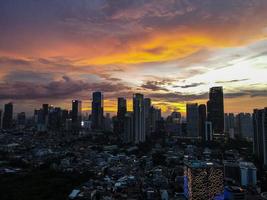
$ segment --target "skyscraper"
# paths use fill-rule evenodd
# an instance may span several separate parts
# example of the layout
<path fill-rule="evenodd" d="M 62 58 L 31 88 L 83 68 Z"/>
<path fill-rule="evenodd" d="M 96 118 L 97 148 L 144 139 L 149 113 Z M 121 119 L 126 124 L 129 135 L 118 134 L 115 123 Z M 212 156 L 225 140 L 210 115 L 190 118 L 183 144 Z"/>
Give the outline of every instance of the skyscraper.
<path fill-rule="evenodd" d="M 201 106 L 200 104 L 198 108 L 199 114 L 199 133 L 202 138 L 203 142 L 205 139 L 205 130 L 206 114 L 206 106 L 205 104 L 201 104 Z"/>
<path fill-rule="evenodd" d="M 103 111 L 104 113 L 103 106 L 103 96 L 101 92 L 95 92 L 93 93 L 92 110 L 91 118 L 92 122 L 92 129 L 103 129 Z"/>
<path fill-rule="evenodd" d="M 2 125 L 3 123 L 3 129 L 11 129 L 13 125 L 13 103 L 9 102 L 11 103 L 5 104 L 4 109 L 3 120 Z"/>
<path fill-rule="evenodd" d="M 124 135 L 124 125 L 125 117 L 127 110 L 127 102 L 125 98 L 121 97 L 118 98 L 117 107 L 117 118 L 115 122 L 114 129 L 115 132 L 121 135 L 122 140 L 124 140 L 123 137 L 124 139 L 123 133 Z"/>
<path fill-rule="evenodd" d="M 223 173 L 223 167 L 215 163 L 209 162 L 197 161 L 193 161 L 191 162 L 187 162 L 185 163 L 184 172 L 184 188 L 185 196 L 186 196 L 188 200 L 213 200 L 218 198 L 219 197 L 223 196 L 224 187 L 223 178 L 224 178 Z"/>
<path fill-rule="evenodd" d="M 118 119 L 122 119 L 122 121 L 127 111 L 127 100 L 125 98 L 121 97 L 118 98 L 117 111 L 117 117 Z"/>
<path fill-rule="evenodd" d="M 146 137 L 145 132 L 145 119 L 144 102 L 144 98 L 143 94 L 138 94 L 138 93 L 133 95 L 133 106 L 134 124 L 134 142 L 136 143 L 145 142 Z"/>
<path fill-rule="evenodd" d="M 149 98 L 144 98 L 144 105 L 145 121 L 145 131 L 146 137 L 149 137 L 151 132 L 151 120 L 150 116 L 152 115 L 150 115 L 151 109 L 151 99 Z"/>
<path fill-rule="evenodd" d="M 187 135 L 190 137 L 198 137 L 199 135 L 199 117 L 198 104 L 196 103 L 190 103 L 186 105 L 186 109 L 187 125 Z"/>
<path fill-rule="evenodd" d="M 254 152 L 257 158 L 263 165 L 267 165 L 267 107 L 263 109 L 255 109 L 253 113 L 253 121 L 254 137 L 254 141 L 253 145 L 254 149 Z"/>
<path fill-rule="evenodd" d="M 74 130 L 79 130 L 81 126 L 82 114 L 82 102 L 79 100 L 73 100 L 72 103 L 72 110 L 71 114 L 72 118 L 72 126 Z"/>
<path fill-rule="evenodd" d="M 124 121 L 123 135 L 122 139 L 123 143 L 130 143 L 134 142 L 133 126 L 134 126 L 133 118 L 133 114 L 132 112 L 128 112 L 125 114 Z"/>
<path fill-rule="evenodd" d="M 210 88 L 209 96 L 209 100 L 207 103 L 207 113 L 208 121 L 210 121 L 212 122 L 213 132 L 216 134 L 223 134 L 224 130 L 224 105 L 223 88 L 221 87 L 214 87 Z"/>
<path fill-rule="evenodd" d="M 240 138 L 252 138 L 253 134 L 253 127 L 252 118 L 250 113 L 240 113 L 236 116 L 236 120 L 237 124 L 236 123 L 237 132 Z"/>

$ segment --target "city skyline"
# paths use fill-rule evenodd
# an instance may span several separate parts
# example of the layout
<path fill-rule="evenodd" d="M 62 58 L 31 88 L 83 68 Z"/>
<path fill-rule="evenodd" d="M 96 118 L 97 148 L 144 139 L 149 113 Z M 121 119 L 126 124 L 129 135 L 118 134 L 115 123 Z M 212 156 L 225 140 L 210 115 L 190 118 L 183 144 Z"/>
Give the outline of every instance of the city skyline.
<path fill-rule="evenodd" d="M 83 110 L 90 112 L 91 93 L 98 90 L 103 92 L 105 96 L 104 104 L 106 112 L 116 113 L 117 97 L 123 97 L 127 98 L 128 109 L 132 108 L 132 94 L 141 93 L 152 100 L 153 105 L 162 109 L 164 115 L 168 114 L 175 110 L 182 112 L 185 116 L 186 103 L 194 103 L 205 104 L 208 99 L 208 89 L 215 86 L 224 86 L 224 107 L 226 113 L 253 112 L 253 108 L 261 108 L 266 106 L 267 94 L 266 68 L 267 48 L 267 2 L 262 0 L 246 1 L 236 0 L 216 1 L 212 0 L 202 1 L 176 0 L 158 1 L 107 1 L 103 0 L 85 1 L 57 1 L 51 2 L 26 0 L 22 2 L 18 1 L 1 1 L 0 6 L 0 43 L 0 106 L 10 101 L 14 102 L 14 112 L 24 111 L 28 113 L 46 103 L 70 109 L 72 99 L 79 99 L 83 101 Z"/>

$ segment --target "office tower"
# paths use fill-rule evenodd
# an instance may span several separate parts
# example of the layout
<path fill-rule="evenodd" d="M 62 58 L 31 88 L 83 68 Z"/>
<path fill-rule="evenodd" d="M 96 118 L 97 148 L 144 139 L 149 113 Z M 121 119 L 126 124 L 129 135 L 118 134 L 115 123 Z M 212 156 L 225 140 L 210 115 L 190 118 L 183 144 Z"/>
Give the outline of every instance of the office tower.
<path fill-rule="evenodd" d="M 198 161 L 193 161 L 189 162 L 185 162 L 184 173 L 184 193 L 188 200 L 213 200 L 219 197 L 223 196 L 224 187 L 223 178 L 223 167 L 215 163 L 210 162 Z"/>
<path fill-rule="evenodd" d="M 54 108 L 50 107 L 48 115 L 48 121 L 49 129 L 52 130 L 59 130 L 61 129 L 63 124 L 62 121 L 62 111 L 60 107 L 56 107 Z"/>
<path fill-rule="evenodd" d="M 253 125 L 252 118 L 250 113 L 239 113 L 236 117 L 236 127 L 239 138 L 244 138 L 242 139 L 248 138 L 252 138 L 253 134 Z"/>
<path fill-rule="evenodd" d="M 5 104 L 4 108 L 3 121 L 2 123 L 3 129 L 11 129 L 13 126 L 13 103 L 9 102 L 11 103 Z"/>
<path fill-rule="evenodd" d="M 106 113 L 106 115 L 103 120 L 103 129 L 104 131 L 108 131 L 108 132 L 112 131 L 112 120 L 110 116 L 110 113 Z"/>
<path fill-rule="evenodd" d="M 92 129 L 103 129 L 103 111 L 104 113 L 103 106 L 103 96 L 101 92 L 95 92 L 93 93 L 92 110 L 91 118 L 92 124 Z"/>
<path fill-rule="evenodd" d="M 151 120 L 150 115 L 151 117 L 150 113 L 151 115 L 150 111 L 151 113 L 151 99 L 149 98 L 144 98 L 144 111 L 145 115 L 144 113 L 145 117 L 145 131 L 146 137 L 150 137 L 151 133 Z"/>
<path fill-rule="evenodd" d="M 253 123 L 254 137 L 254 141 L 253 145 L 254 149 L 254 152 L 257 158 L 263 165 L 267 165 L 267 107 L 263 109 L 255 109 L 253 113 Z"/>
<path fill-rule="evenodd" d="M 205 135 L 206 131 L 205 130 L 206 114 L 206 106 L 205 104 L 201 104 L 201 106 L 200 104 L 198 108 L 199 116 L 199 133 L 202 138 L 203 142 L 205 139 Z"/>
<path fill-rule="evenodd" d="M 213 131 L 216 134 L 223 134 L 224 130 L 224 105 L 223 88 L 221 87 L 213 87 L 211 88 L 210 89 L 209 96 L 209 100 L 207 103 L 207 115 L 208 121 L 212 121 Z"/>
<path fill-rule="evenodd" d="M 49 118 L 48 120 L 49 117 L 48 115 L 49 113 L 49 104 L 43 104 L 42 106 L 43 120 L 44 125 L 47 129 L 48 123 Z"/>
<path fill-rule="evenodd" d="M 123 143 L 125 143 L 125 144 L 134 142 L 134 128 L 133 113 L 131 112 L 127 112 L 125 115 L 124 121 L 123 136 Z"/>
<path fill-rule="evenodd" d="M 145 142 L 146 137 L 145 132 L 145 120 L 144 103 L 144 97 L 142 94 L 138 94 L 138 93 L 133 95 L 133 106 L 134 124 L 134 142 L 137 144 L 141 142 Z"/>
<path fill-rule="evenodd" d="M 257 169 L 253 163 L 249 162 L 245 162 L 229 161 L 224 161 L 224 177 L 225 181 L 229 182 L 232 184 L 238 185 L 244 187 L 248 187 L 250 186 L 255 187 L 257 183 Z"/>
<path fill-rule="evenodd" d="M 152 106 L 150 110 L 150 118 L 151 128 L 150 132 L 153 133 L 151 132 L 156 132 L 156 131 L 158 128 L 159 123 L 161 120 L 161 109 L 158 109 Z"/>
<path fill-rule="evenodd" d="M 241 187 L 235 186 L 226 186 L 224 190 L 224 200 L 244 200 L 248 199 L 246 197 L 246 190 L 242 189 Z"/>
<path fill-rule="evenodd" d="M 18 113 L 17 116 L 17 125 L 19 129 L 21 129 L 25 127 L 26 123 L 26 116 L 25 112 L 20 112 L 22 113 Z"/>
<path fill-rule="evenodd" d="M 198 137 L 199 135 L 199 117 L 198 104 L 196 103 L 190 103 L 192 104 L 187 104 L 186 107 L 187 126 L 187 135 L 190 137 Z"/>
<path fill-rule="evenodd" d="M 114 131 L 120 135 L 122 135 L 124 131 L 123 132 L 124 124 L 124 118 L 127 111 L 127 102 L 125 98 L 120 97 L 118 98 L 117 107 L 117 118 L 115 122 L 114 123 Z"/>
<path fill-rule="evenodd" d="M 208 142 L 213 140 L 213 136 L 212 123 L 210 121 L 206 121 L 205 124 L 205 135 L 204 139 L 207 143 Z"/>
<path fill-rule="evenodd" d="M 257 182 L 257 169 L 253 163 L 249 162 L 240 162 L 239 165 L 241 173 L 241 186 L 246 186 L 244 187 L 252 186 L 256 186 Z"/>
<path fill-rule="evenodd" d="M 123 120 L 125 115 L 127 111 L 127 100 L 125 98 L 121 97 L 118 98 L 117 111 L 117 117 L 118 119 L 122 119 Z"/>
<path fill-rule="evenodd" d="M 79 130 L 81 126 L 82 114 L 82 102 L 79 100 L 73 100 L 72 103 L 72 114 L 71 112 L 72 120 L 72 126 L 73 130 Z"/>

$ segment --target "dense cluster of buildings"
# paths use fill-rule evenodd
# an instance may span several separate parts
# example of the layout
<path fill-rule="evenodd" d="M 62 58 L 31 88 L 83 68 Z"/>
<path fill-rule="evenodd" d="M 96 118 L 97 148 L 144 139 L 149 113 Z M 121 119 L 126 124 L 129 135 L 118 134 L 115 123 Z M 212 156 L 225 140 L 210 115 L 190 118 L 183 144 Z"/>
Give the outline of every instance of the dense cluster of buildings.
<path fill-rule="evenodd" d="M 92 108 L 90 116 L 84 116 L 82 112 L 82 101 L 73 99 L 71 111 L 45 104 L 40 109 L 35 110 L 33 118 L 27 118 L 24 112 L 18 113 L 16 119 L 13 115 L 13 104 L 9 103 L 4 106 L 4 110 L 0 112 L 0 151 L 6 157 L 19 160 L 33 166 L 40 166 L 48 162 L 53 169 L 65 172 L 91 173 L 92 177 L 89 181 L 74 189 L 69 195 L 69 199 L 129 199 L 163 199 L 214 200 L 225 199 L 229 200 L 246 199 L 250 195 L 259 193 L 259 167 L 264 169 L 267 164 L 267 108 L 254 110 L 253 114 L 247 113 L 224 113 L 223 87 L 214 87 L 210 89 L 208 104 L 187 103 L 186 108 L 186 119 L 178 111 L 172 112 L 165 120 L 161 115 L 161 110 L 153 106 L 150 98 L 145 98 L 143 94 L 134 94 L 132 111 L 127 111 L 127 98 L 118 97 L 117 110 L 117 115 L 111 118 L 108 113 L 104 116 L 104 98 L 102 92 L 93 92 L 92 97 Z M 241 149 L 221 149 L 217 146 L 212 146 L 213 142 L 225 143 L 230 140 L 253 142 L 253 154 L 247 148 Z M 143 145 L 152 147 L 147 151 L 142 151 Z M 255 156 L 256 160 L 249 160 L 248 154 Z M 0 167 L 0 172 L 4 170 Z"/>

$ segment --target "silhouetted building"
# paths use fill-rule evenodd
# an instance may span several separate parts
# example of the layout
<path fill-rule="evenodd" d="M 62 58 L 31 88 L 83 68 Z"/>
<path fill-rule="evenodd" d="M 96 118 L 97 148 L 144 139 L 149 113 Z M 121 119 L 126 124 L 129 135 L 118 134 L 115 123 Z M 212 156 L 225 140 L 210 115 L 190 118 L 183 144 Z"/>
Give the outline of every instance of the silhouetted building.
<path fill-rule="evenodd" d="M 3 121 L 2 123 L 3 129 L 11 129 L 13 126 L 13 105 L 11 102 L 7 104 L 5 104 L 4 108 Z"/>
<path fill-rule="evenodd" d="M 224 123 L 225 128 L 224 129 L 226 130 L 224 130 L 227 134 L 228 132 L 229 137 L 233 139 L 235 138 L 235 115 L 232 113 L 226 113 L 224 118 L 225 124 Z"/>
<path fill-rule="evenodd" d="M 123 135 L 122 135 L 124 131 L 123 128 L 124 130 L 124 121 L 125 115 L 127 111 L 127 100 L 125 98 L 121 97 L 118 98 L 117 109 L 117 117 L 114 123 L 115 127 L 114 125 L 114 131 L 119 134 L 123 137 Z"/>
<path fill-rule="evenodd" d="M 72 118 L 72 126 L 73 130 L 79 130 L 81 128 L 82 112 L 82 102 L 79 100 L 73 100 L 72 103 L 72 110 L 71 114 Z"/>
<path fill-rule="evenodd" d="M 151 106 L 150 111 L 150 133 L 156 132 L 156 131 L 159 126 L 158 127 L 160 120 L 161 122 L 161 109 L 153 108 L 155 107 Z"/>
<path fill-rule="evenodd" d="M 144 98 L 144 107 L 145 123 L 145 131 L 146 137 L 150 137 L 151 133 L 151 120 L 150 116 L 151 108 L 151 99 L 149 98 Z"/>
<path fill-rule="evenodd" d="M 212 122 L 213 132 L 216 134 L 223 134 L 224 130 L 224 105 L 223 88 L 221 87 L 214 87 L 210 88 L 209 96 L 209 100 L 207 103 L 207 115 L 208 121 L 210 121 Z"/>
<path fill-rule="evenodd" d="M 262 164 L 267 165 L 267 107 L 263 109 L 255 109 L 253 113 L 253 121 L 254 137 L 254 141 L 253 145 L 254 149 L 254 152 L 257 158 Z"/>
<path fill-rule="evenodd" d="M 201 104 L 201 106 L 200 104 L 198 108 L 199 114 L 199 133 L 202 138 L 202 140 L 205 140 L 205 130 L 206 114 L 206 106 L 205 104 Z"/>
<path fill-rule="evenodd" d="M 93 93 L 92 110 L 91 118 L 92 124 L 92 129 L 103 129 L 103 111 L 104 113 L 103 104 L 103 96 L 101 92 L 95 92 Z"/>
<path fill-rule="evenodd" d="M 25 112 L 20 112 L 22 113 L 18 113 L 17 116 L 17 124 L 18 128 L 22 129 L 23 128 L 25 127 L 26 123 L 26 116 Z"/>
<path fill-rule="evenodd" d="M 213 134 L 212 123 L 210 121 L 206 121 L 205 124 L 205 135 L 204 139 L 207 143 L 208 142 L 213 140 Z"/>
<path fill-rule="evenodd" d="M 146 137 L 145 130 L 145 119 L 144 102 L 144 96 L 141 94 L 137 94 L 139 93 L 133 95 L 133 106 L 134 124 L 134 140 L 136 144 L 141 142 L 145 142 Z"/>
<path fill-rule="evenodd" d="M 239 113 L 236 117 L 236 127 L 239 138 L 252 138 L 253 136 L 253 127 L 252 118 L 250 113 Z"/>
<path fill-rule="evenodd" d="M 125 114 L 124 123 L 124 127 L 123 131 L 124 129 L 123 136 L 123 143 L 130 143 L 134 142 L 134 127 L 133 114 L 132 112 L 128 112 Z"/>
<path fill-rule="evenodd" d="M 187 135 L 190 137 L 198 137 L 199 135 L 199 117 L 198 104 L 196 103 L 190 103 L 192 104 L 187 104 L 186 107 L 187 126 Z"/>

